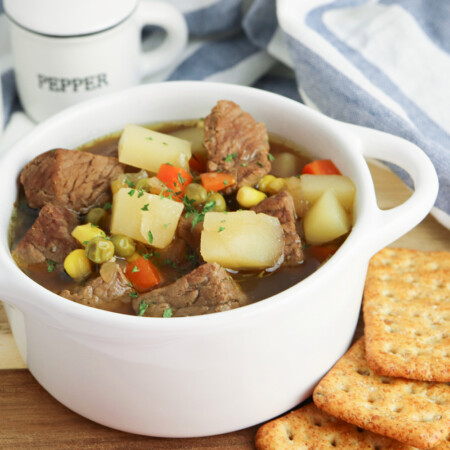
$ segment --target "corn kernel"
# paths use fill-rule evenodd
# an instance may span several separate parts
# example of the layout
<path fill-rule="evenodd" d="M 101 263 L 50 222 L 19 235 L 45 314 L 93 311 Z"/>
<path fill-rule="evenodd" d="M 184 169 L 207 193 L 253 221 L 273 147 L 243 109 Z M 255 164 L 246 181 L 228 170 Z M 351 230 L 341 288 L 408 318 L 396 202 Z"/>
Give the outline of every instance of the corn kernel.
<path fill-rule="evenodd" d="M 85 249 L 76 249 L 68 254 L 64 261 L 64 268 L 68 275 L 75 280 L 80 280 L 88 276 L 91 272 L 91 264 L 85 253 Z"/>
<path fill-rule="evenodd" d="M 258 187 L 260 191 L 264 192 L 268 192 L 267 189 L 268 185 L 277 178 L 273 175 L 265 175 L 261 180 Z"/>
<path fill-rule="evenodd" d="M 125 188 L 128 187 L 125 183 L 123 179 L 119 178 L 118 178 L 110 182 L 111 186 L 111 190 L 113 194 L 116 194 L 121 188 Z"/>
<path fill-rule="evenodd" d="M 253 188 L 248 186 L 244 186 L 238 190 L 236 198 L 238 202 L 242 207 L 249 208 L 255 206 L 267 197 L 264 193 Z"/>
<path fill-rule="evenodd" d="M 128 262 L 132 262 L 139 258 L 140 257 L 142 256 L 137 252 L 134 252 L 133 254 L 125 258 Z"/>
<path fill-rule="evenodd" d="M 271 195 L 273 195 L 279 192 L 286 187 L 285 181 L 281 178 L 275 178 L 275 180 L 272 180 L 268 185 L 266 189 L 266 192 Z"/>
<path fill-rule="evenodd" d="M 86 245 L 88 241 L 95 237 L 100 236 L 104 237 L 106 236 L 105 232 L 98 227 L 90 223 L 89 223 L 75 227 L 71 234 L 76 239 L 83 245 Z"/>

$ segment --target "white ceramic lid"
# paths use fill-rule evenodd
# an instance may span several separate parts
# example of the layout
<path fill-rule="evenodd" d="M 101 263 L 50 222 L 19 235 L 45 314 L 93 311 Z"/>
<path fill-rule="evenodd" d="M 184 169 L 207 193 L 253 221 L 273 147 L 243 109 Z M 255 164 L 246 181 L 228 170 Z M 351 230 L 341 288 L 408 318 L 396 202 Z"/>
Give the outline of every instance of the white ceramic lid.
<path fill-rule="evenodd" d="M 38 33 L 56 36 L 72 36 L 90 34 L 112 27 L 121 22 L 133 12 L 139 0 L 4 0 L 4 8 L 7 15 L 15 22 L 25 28 Z"/>

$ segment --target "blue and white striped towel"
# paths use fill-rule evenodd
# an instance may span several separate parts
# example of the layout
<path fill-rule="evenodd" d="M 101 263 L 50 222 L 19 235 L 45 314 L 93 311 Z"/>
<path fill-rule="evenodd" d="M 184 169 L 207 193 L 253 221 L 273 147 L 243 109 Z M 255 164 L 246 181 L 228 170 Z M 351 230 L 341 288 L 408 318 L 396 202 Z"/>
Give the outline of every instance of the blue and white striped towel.
<path fill-rule="evenodd" d="M 311 104 L 330 117 L 396 134 L 415 143 L 429 155 L 438 173 L 440 184 L 439 194 L 433 214 L 450 229 L 450 26 L 450 2 L 446 0 L 242 0 L 166 0 L 178 7 L 186 17 L 190 33 L 190 43 L 180 63 L 146 80 L 151 81 L 191 79 L 229 82 L 256 86 Z M 0 0 L 0 70 L 3 87 L 3 109 L 6 128 L 0 147 L 5 147 L 33 125 L 25 121 L 15 90 L 11 58 L 8 54 L 9 45 L 3 8 Z"/>

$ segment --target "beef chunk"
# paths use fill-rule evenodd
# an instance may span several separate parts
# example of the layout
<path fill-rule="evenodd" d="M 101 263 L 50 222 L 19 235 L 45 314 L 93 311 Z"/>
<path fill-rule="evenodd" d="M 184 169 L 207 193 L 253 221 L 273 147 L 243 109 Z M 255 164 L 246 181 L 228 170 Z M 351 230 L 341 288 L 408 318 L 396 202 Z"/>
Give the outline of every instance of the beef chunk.
<path fill-rule="evenodd" d="M 187 218 L 183 214 L 180 218 L 178 224 L 176 234 L 177 232 L 177 236 L 187 243 L 192 249 L 196 249 L 200 247 L 200 243 L 201 233 L 203 229 L 203 222 L 198 222 L 192 230 L 193 217 L 192 215 Z"/>
<path fill-rule="evenodd" d="M 301 239 L 297 232 L 296 225 L 296 216 L 294 202 L 292 196 L 286 191 L 282 191 L 275 195 L 267 198 L 251 209 L 257 213 L 264 213 L 278 218 L 284 231 L 285 244 L 284 251 L 284 264 L 292 266 L 301 263 L 304 259 L 303 255 Z"/>
<path fill-rule="evenodd" d="M 250 114 L 244 111 L 236 104 L 230 101 L 220 100 L 206 118 L 204 124 L 204 145 L 208 153 L 208 170 L 213 172 L 220 171 L 233 174 L 238 182 L 223 191 L 227 194 L 234 192 L 241 186 L 254 186 L 272 168 L 269 159 L 269 141 L 265 124 L 256 122 Z"/>
<path fill-rule="evenodd" d="M 21 173 L 20 180 L 23 185 L 29 206 L 36 209 L 47 203 L 52 203 L 63 206 L 75 211 L 84 213 L 88 211 L 91 206 L 103 204 L 111 199 L 110 188 L 110 181 L 125 171 L 124 167 L 116 158 L 93 154 L 85 152 L 60 149 L 55 149 L 39 155 L 26 165 Z"/>
<path fill-rule="evenodd" d="M 161 317 L 164 311 L 171 308 L 174 316 L 185 316 L 212 313 L 228 310 L 242 306 L 247 303 L 247 297 L 227 272 L 218 263 L 206 263 L 169 285 L 151 291 L 133 300 L 132 305 L 135 311 L 139 313 L 139 306 L 143 300 L 148 306 L 144 313 L 145 316 Z"/>
<path fill-rule="evenodd" d="M 122 270 L 117 263 L 109 262 L 102 265 L 100 271 L 100 275 L 90 280 L 83 286 L 78 286 L 72 291 L 64 290 L 59 294 L 65 298 L 86 305 L 104 309 L 111 309 L 122 303 L 129 303 L 131 299 L 130 294 L 132 290 L 127 279 Z"/>
<path fill-rule="evenodd" d="M 71 235 L 72 230 L 78 225 L 78 216 L 64 207 L 48 203 L 44 205 L 33 225 L 28 231 L 13 252 L 13 256 L 19 265 L 28 265 L 40 263 L 50 260 L 59 263 L 63 262 L 68 253 L 77 247 L 77 243 Z"/>

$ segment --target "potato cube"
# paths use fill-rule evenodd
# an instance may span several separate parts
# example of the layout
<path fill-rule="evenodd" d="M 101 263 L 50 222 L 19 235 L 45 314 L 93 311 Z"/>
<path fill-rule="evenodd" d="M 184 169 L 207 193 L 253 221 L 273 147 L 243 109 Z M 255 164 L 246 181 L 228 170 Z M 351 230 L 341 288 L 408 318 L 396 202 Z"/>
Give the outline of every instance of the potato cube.
<path fill-rule="evenodd" d="M 201 238 L 201 255 L 206 262 L 216 262 L 227 268 L 236 270 L 255 269 L 262 269 L 275 266 L 282 256 L 284 247 L 284 237 L 283 230 L 278 219 L 262 213 L 258 214 L 253 211 L 238 211 L 229 213 L 210 212 L 206 213 Z"/>
<path fill-rule="evenodd" d="M 347 233 L 350 229 L 350 220 L 347 213 L 336 196 L 332 189 L 328 189 L 322 195 L 311 207 L 303 219 L 303 228 L 305 239 L 309 244 L 318 245 L 331 241 Z"/>
<path fill-rule="evenodd" d="M 284 178 L 286 190 L 291 194 L 292 198 L 293 197 L 296 213 L 298 217 L 303 217 L 309 208 L 309 202 L 305 198 L 302 189 L 302 184 L 300 178 L 294 177 Z"/>
<path fill-rule="evenodd" d="M 112 208 L 111 229 L 111 234 L 120 234 L 128 236 L 140 242 L 151 245 L 157 248 L 164 248 L 172 242 L 183 208 L 183 204 L 160 196 L 139 191 L 132 189 L 122 188 L 114 195 Z"/>
<path fill-rule="evenodd" d="M 170 134 L 175 137 L 191 142 L 191 152 L 194 154 L 200 154 L 206 158 L 207 154 L 206 150 L 203 144 L 204 140 L 204 131 L 203 127 L 194 127 L 184 128 L 175 131 Z"/>
<path fill-rule="evenodd" d="M 301 188 L 304 198 L 311 204 L 315 202 L 326 190 L 331 189 L 335 194 L 344 208 L 348 211 L 352 211 L 356 189 L 352 181 L 349 177 L 340 175 L 315 175 L 305 174 L 300 177 Z"/>
<path fill-rule="evenodd" d="M 185 140 L 179 138 L 138 126 L 129 124 L 125 128 L 122 133 L 118 146 L 118 158 L 120 162 L 152 172 L 157 173 L 161 164 L 168 163 L 174 166 L 189 170 L 189 161 L 191 157 L 191 143 Z"/>

